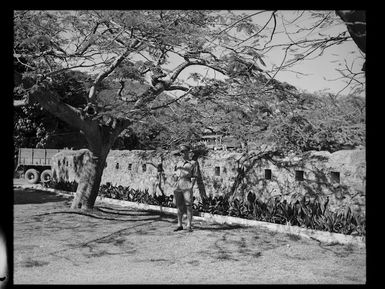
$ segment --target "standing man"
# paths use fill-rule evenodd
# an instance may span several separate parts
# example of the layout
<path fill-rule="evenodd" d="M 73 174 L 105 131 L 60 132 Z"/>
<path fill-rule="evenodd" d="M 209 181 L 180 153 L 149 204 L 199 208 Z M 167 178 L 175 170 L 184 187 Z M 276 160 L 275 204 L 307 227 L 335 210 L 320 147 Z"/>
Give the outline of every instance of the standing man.
<path fill-rule="evenodd" d="M 193 187 L 196 181 L 197 173 L 197 165 L 196 161 L 192 160 L 193 153 L 188 145 L 181 145 L 180 150 L 181 155 L 182 153 L 183 160 L 178 162 L 175 168 L 176 187 L 174 191 L 174 196 L 177 208 L 177 215 L 178 227 L 173 231 L 178 231 L 183 230 L 182 218 L 185 211 L 187 215 L 187 228 L 189 232 L 192 232 L 192 221 L 193 213 L 192 209 L 193 197 Z"/>

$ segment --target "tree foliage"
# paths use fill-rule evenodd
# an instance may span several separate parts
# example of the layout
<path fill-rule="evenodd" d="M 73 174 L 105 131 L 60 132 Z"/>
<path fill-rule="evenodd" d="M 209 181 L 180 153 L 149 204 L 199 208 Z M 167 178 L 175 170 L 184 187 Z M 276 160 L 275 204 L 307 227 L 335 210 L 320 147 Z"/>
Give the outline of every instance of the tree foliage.
<path fill-rule="evenodd" d="M 336 131 L 326 124 L 311 138 L 300 137 L 301 119 L 317 122 L 317 107 L 311 108 L 312 116 L 300 110 L 287 116 L 287 111 L 277 116 L 272 111 L 288 109 L 275 101 L 286 101 L 293 93 L 292 86 L 276 81 L 266 70 L 260 69 L 265 66 L 264 54 L 275 46 L 280 46 L 292 55 L 279 69 L 283 69 L 306 58 L 303 50 L 314 48 L 312 52 L 321 54 L 325 48 L 350 38 L 344 32 L 336 36 L 312 37 L 305 41 L 299 40 L 280 45 L 273 42 L 274 33 L 280 33 L 279 28 L 284 28 L 289 37 L 292 28 L 309 12 L 315 20 L 305 28 L 298 24 L 297 33 L 311 31 L 315 36 L 318 30 L 335 24 L 338 20 L 337 15 L 347 23 L 349 32 L 357 31 L 354 24 L 362 18 L 347 11 L 316 11 L 298 12 L 299 17 L 291 22 L 277 11 L 261 11 L 245 14 L 204 11 L 142 11 L 15 11 L 15 36 L 14 59 L 16 74 L 26 79 L 51 78 L 51 89 L 57 91 L 62 101 L 75 107 L 83 109 L 92 98 L 92 87 L 97 88 L 98 99 L 96 119 L 104 125 L 114 123 L 113 118 L 127 118 L 135 120 L 119 139 L 117 147 L 125 143 L 144 148 L 160 145 L 170 138 L 174 141 L 198 138 L 203 130 L 214 129 L 224 134 L 231 134 L 246 141 L 257 138 L 275 122 L 273 115 L 281 124 L 274 131 L 291 135 L 299 147 L 328 147 L 320 144 L 322 137 L 327 144 L 329 138 L 340 138 L 339 142 L 358 143 L 344 133 Z M 163 97 L 168 100 L 162 103 L 152 97 L 146 99 L 145 94 L 161 82 L 163 91 L 174 90 L 190 91 L 187 101 L 182 100 L 156 111 L 148 108 L 134 109 L 143 100 L 156 107 L 169 102 L 171 98 Z M 178 76 L 185 69 L 194 65 L 213 69 L 227 77 L 225 81 L 206 77 L 201 72 L 192 71 L 189 78 L 200 84 L 194 87 L 183 85 Z M 26 120 L 18 120 L 25 131 L 35 131 L 42 146 L 49 135 L 42 124 L 31 124 Z M 98 73 L 77 82 L 67 72 L 79 68 Z M 270 13 L 264 25 L 256 24 L 252 18 Z M 184 58 L 181 65 L 170 69 L 170 63 L 175 57 Z M 365 25 L 361 22 L 358 31 L 361 35 L 359 48 L 363 47 L 362 37 L 365 33 Z M 23 91 L 23 86 L 17 86 L 15 95 L 18 99 L 29 91 Z M 134 38 L 141 44 L 127 52 L 127 46 Z M 298 98 L 304 99 L 311 96 L 294 91 Z M 98 77 L 110 69 L 109 73 L 98 83 Z M 338 109 L 332 104 L 322 104 L 326 107 Z M 132 141 L 128 143 L 122 139 L 132 137 Z M 119 58 L 119 65 L 112 65 Z M 31 113 L 37 113 L 36 107 Z"/>
<path fill-rule="evenodd" d="M 332 152 L 346 148 L 353 148 L 365 144 L 365 102 L 362 97 L 352 96 L 348 96 L 335 99 L 330 95 L 308 95 L 300 100 L 303 103 L 290 113 L 280 114 L 275 121 L 273 128 L 269 137 L 285 151 L 298 152 L 302 152 L 312 150 L 324 150 Z"/>

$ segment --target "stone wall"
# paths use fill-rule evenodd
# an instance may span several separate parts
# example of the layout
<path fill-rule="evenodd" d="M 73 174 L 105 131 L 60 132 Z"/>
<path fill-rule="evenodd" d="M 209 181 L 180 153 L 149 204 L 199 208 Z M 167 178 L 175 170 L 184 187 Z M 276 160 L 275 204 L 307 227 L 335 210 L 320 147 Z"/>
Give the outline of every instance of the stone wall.
<path fill-rule="evenodd" d="M 365 213 L 365 189 L 366 171 L 365 148 L 354 150 L 343 150 L 332 153 L 324 152 L 312 152 L 299 156 L 288 157 L 284 159 L 259 159 L 253 163 L 246 163 L 240 153 L 225 151 L 210 151 L 206 157 L 198 160 L 201 177 L 193 192 L 197 199 L 210 195 L 215 196 L 230 192 L 241 169 L 246 172 L 235 192 L 234 196 L 244 198 L 250 192 L 255 193 L 259 199 L 265 199 L 276 196 L 282 196 L 288 200 L 306 195 L 311 198 L 321 195 L 329 198 L 329 205 L 332 210 L 341 210 L 349 206 L 355 211 Z M 170 180 L 179 157 L 171 155 L 163 155 L 163 163 L 160 154 L 153 151 L 111 151 L 107 158 L 107 165 L 103 173 L 102 183 L 109 182 L 114 185 L 130 186 L 135 189 L 148 190 L 151 194 L 163 192 L 167 195 L 173 194 L 173 182 Z M 156 167 L 162 162 L 165 176 L 160 179 Z M 296 171 L 303 172 L 303 180 L 296 180 Z M 266 170 L 270 170 L 272 179 L 266 179 Z"/>
<path fill-rule="evenodd" d="M 176 163 L 180 160 L 180 156 L 176 156 L 168 154 L 163 157 L 162 167 L 165 173 L 160 182 L 157 167 L 161 162 L 161 155 L 153 151 L 141 151 L 137 150 L 127 151 L 120 151 L 111 151 L 107 158 L 107 165 L 104 171 L 102 179 L 102 183 L 110 183 L 115 186 L 119 185 L 128 186 L 135 189 L 148 190 L 150 194 L 160 193 L 159 182 L 163 191 L 167 195 L 173 194 L 174 182 L 171 180 L 175 170 Z M 194 187 L 194 194 L 198 199 L 210 195 L 215 195 L 220 194 L 231 186 L 236 174 L 236 161 L 242 154 L 219 151 L 210 151 L 207 157 L 198 160 L 200 174 L 202 177 L 197 181 L 198 185 Z M 220 176 L 215 176 L 215 167 L 220 167 Z M 143 165 L 146 165 L 146 171 L 143 170 Z"/>
<path fill-rule="evenodd" d="M 249 159 L 240 153 L 225 151 L 210 151 L 207 156 L 198 160 L 200 176 L 194 189 L 194 196 L 198 199 L 207 196 L 218 196 L 226 194 L 239 198 L 246 198 L 249 193 L 253 193 L 262 200 L 277 196 L 283 197 L 289 201 L 305 196 L 311 199 L 320 196 L 329 199 L 330 210 L 343 210 L 349 207 L 355 212 L 365 213 L 365 192 L 366 170 L 365 148 L 353 150 L 343 150 L 332 153 L 326 152 L 310 152 L 300 156 L 294 156 L 283 158 L 255 158 Z M 155 151 L 124 151 L 114 150 L 109 153 L 101 182 L 104 184 L 108 182 L 116 186 L 120 185 L 142 190 L 148 190 L 150 194 L 173 194 L 174 185 L 172 178 L 176 164 L 180 157 L 169 154 L 161 154 Z M 83 167 L 90 157 L 89 150 L 80 150 L 78 151 L 63 151 L 55 155 L 52 160 L 53 175 L 56 180 L 73 181 L 77 182 Z M 164 175 L 158 175 L 158 164 L 162 164 Z M 296 179 L 303 176 L 301 180 Z M 238 185 L 234 186 L 236 180 Z M 238 177 L 243 174 L 242 178 Z"/>

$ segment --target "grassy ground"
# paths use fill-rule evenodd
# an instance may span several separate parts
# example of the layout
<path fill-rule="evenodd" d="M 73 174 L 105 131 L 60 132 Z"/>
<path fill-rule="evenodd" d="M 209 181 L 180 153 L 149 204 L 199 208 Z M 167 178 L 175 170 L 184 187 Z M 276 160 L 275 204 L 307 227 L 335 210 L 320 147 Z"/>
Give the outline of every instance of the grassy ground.
<path fill-rule="evenodd" d="M 176 226 L 176 217 L 156 213 L 97 203 L 93 216 L 88 216 L 65 212 L 68 208 L 71 200 L 48 192 L 28 189 L 14 189 L 14 284 L 187 284 L 344 284 L 362 284 L 366 282 L 366 253 L 364 249 L 353 246 L 333 244 L 329 245 L 291 235 L 275 233 L 265 229 L 213 224 L 194 221 L 194 232 L 181 231 L 176 233 L 172 231 Z"/>

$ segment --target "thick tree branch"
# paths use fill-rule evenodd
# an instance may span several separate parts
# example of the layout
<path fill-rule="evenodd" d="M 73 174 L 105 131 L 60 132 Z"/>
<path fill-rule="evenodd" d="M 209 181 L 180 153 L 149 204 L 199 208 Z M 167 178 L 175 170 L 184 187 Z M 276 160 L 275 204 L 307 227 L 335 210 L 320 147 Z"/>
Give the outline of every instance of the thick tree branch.
<path fill-rule="evenodd" d="M 174 86 L 170 86 L 165 89 L 167 91 L 179 90 L 184 91 L 188 91 L 189 89 L 189 88 L 182 86 L 176 85 L 172 85 Z"/>
<path fill-rule="evenodd" d="M 61 101 L 59 95 L 55 92 L 49 89 L 48 85 L 44 83 L 36 84 L 29 90 L 29 95 L 28 95 L 30 99 L 38 101 L 41 106 L 52 114 L 71 125 L 81 130 L 85 130 L 85 122 L 80 110 L 77 109 Z"/>
<path fill-rule="evenodd" d="M 132 44 L 119 56 L 114 60 L 112 64 L 99 74 L 94 81 L 93 85 L 90 89 L 88 97 L 89 101 L 94 101 L 96 91 L 96 87 L 100 84 L 101 81 L 114 71 L 116 67 L 118 67 L 123 60 L 130 54 L 132 50 L 140 44 L 139 40 L 134 40 Z"/>
<path fill-rule="evenodd" d="M 217 71 L 223 74 L 223 75 L 227 75 L 227 71 L 224 69 L 214 64 L 211 64 L 205 60 L 201 60 L 199 59 L 197 60 L 193 60 L 187 61 L 178 66 L 171 77 L 170 78 L 170 83 L 173 83 L 178 77 L 183 70 L 190 66 L 194 65 L 198 65 L 205 66 L 212 69 Z"/>

